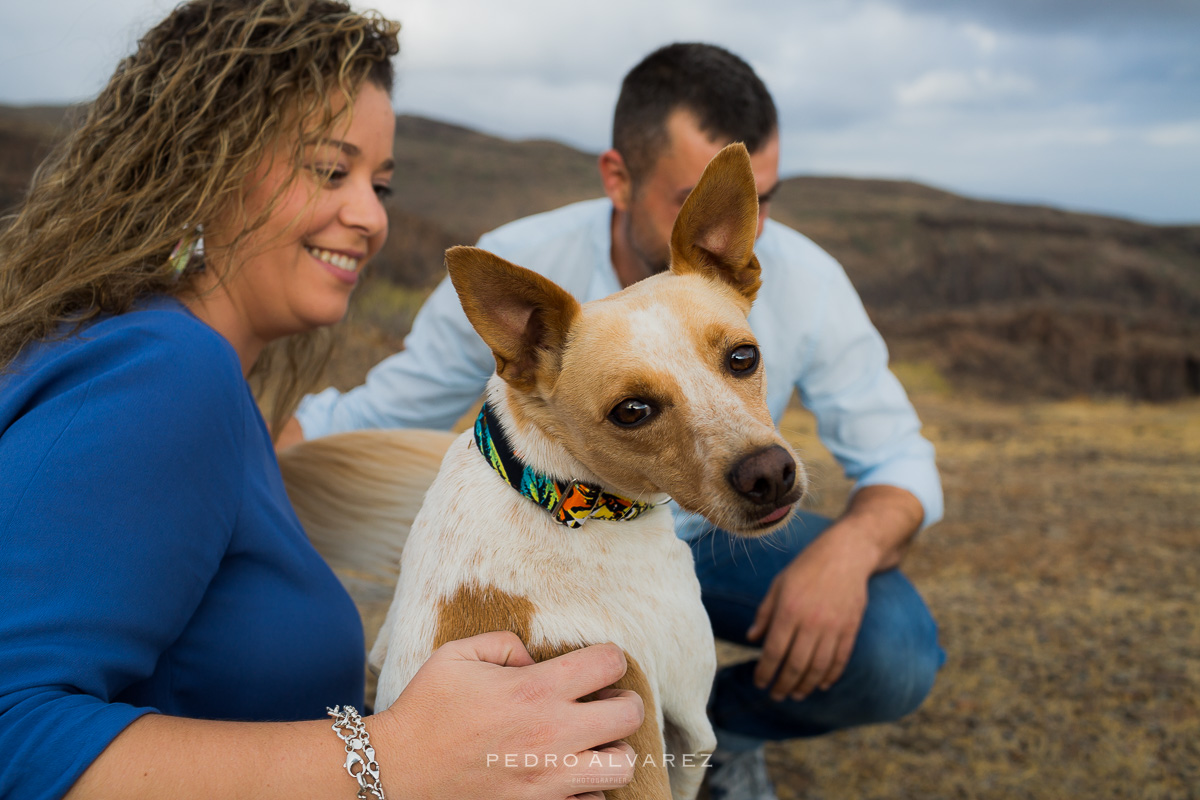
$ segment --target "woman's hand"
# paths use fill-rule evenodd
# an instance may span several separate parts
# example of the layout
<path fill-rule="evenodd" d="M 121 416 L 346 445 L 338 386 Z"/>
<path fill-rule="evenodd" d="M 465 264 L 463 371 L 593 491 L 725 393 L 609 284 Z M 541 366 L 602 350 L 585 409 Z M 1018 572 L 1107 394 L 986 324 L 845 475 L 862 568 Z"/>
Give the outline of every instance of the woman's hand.
<path fill-rule="evenodd" d="M 628 744 L 617 741 L 632 734 L 641 724 L 644 712 L 641 698 L 632 691 L 606 689 L 623 675 L 627 666 L 623 652 L 613 644 L 594 645 L 536 665 L 517 636 L 499 631 L 449 643 L 438 649 L 418 672 L 392 707 L 373 716 L 368 723 L 378 756 L 385 792 L 389 797 L 454 798 L 470 797 L 533 798 L 599 797 L 601 791 L 626 785 L 632 777 L 635 754 Z M 579 703 L 579 698 L 599 691 L 595 701 Z"/>

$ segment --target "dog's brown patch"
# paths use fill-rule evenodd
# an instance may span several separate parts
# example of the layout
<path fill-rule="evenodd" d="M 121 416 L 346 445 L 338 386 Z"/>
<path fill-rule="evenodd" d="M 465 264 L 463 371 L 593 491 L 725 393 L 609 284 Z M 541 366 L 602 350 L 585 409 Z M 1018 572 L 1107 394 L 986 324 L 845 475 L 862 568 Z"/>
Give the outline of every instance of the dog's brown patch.
<path fill-rule="evenodd" d="M 511 631 L 528 644 L 534 607 L 527 598 L 506 593 L 490 586 L 463 585 L 450 597 L 442 601 L 438 610 L 438 624 L 434 642 L 434 649 L 448 642 L 492 631 Z"/>
<path fill-rule="evenodd" d="M 627 669 L 625 675 L 613 685 L 617 688 L 632 690 L 643 698 L 645 709 L 645 719 L 640 728 L 626 740 L 636 753 L 638 758 L 632 781 L 625 788 L 605 791 L 605 797 L 614 800 L 647 800 L 651 798 L 671 798 L 668 773 L 664 760 L 664 737 L 658 726 L 654 694 L 647 677 L 636 660 L 626 651 Z"/>
<path fill-rule="evenodd" d="M 488 632 L 505 630 L 513 632 L 522 640 L 535 662 L 545 661 L 583 647 L 585 643 L 531 643 L 530 636 L 535 607 L 527 598 L 505 592 L 491 586 L 464 585 L 440 604 L 434 646 L 438 647 L 448 642 Z M 644 722 L 627 740 L 637 755 L 633 779 L 625 788 L 605 791 L 605 797 L 621 800 L 665 800 L 671 797 L 668 774 L 663 757 L 663 736 L 658 724 L 654 692 L 644 671 L 632 655 L 625 651 L 627 666 L 625 675 L 614 684 L 615 688 L 632 690 L 642 697 L 645 711 Z"/>

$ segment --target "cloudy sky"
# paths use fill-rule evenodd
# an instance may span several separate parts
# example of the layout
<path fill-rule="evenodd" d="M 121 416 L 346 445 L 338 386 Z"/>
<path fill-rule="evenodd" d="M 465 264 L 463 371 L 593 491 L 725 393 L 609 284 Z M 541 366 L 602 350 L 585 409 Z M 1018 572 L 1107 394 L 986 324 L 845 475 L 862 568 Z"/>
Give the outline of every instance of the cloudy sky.
<path fill-rule="evenodd" d="M 1200 222 L 1200 0 L 743 0 L 737 13 L 726 0 L 611 0 L 577 3 L 566 0 L 379 0 L 356 7 L 376 7 L 404 24 L 395 103 L 397 111 L 429 115 L 511 138 L 554 138 L 596 153 L 608 146 L 611 113 L 621 77 L 647 52 L 671 40 L 720 43 L 747 59 L 763 77 L 781 109 L 783 173 L 908 178 L 973 196 L 1039 203 L 1163 223 Z M 42 0 L 9 4 L 0 14 L 0 104 L 78 101 L 94 95 L 140 33 L 174 5 L 167 0 Z"/>

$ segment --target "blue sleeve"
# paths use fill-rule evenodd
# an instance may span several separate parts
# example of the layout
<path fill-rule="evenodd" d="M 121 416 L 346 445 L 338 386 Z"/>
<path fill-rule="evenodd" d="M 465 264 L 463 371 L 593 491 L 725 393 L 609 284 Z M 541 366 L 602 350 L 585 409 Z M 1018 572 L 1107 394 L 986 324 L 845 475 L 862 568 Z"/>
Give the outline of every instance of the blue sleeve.
<path fill-rule="evenodd" d="M 0 754 L 0 797 L 60 798 L 101 752 L 131 721 L 153 710 L 120 703 L 121 691 L 152 674 L 160 654 L 176 639 L 200 601 L 226 550 L 241 500 L 245 386 L 232 350 L 213 331 L 197 336 L 198 321 L 178 312 L 140 312 L 92 328 L 84 341 L 47 349 L 0 390 Z"/>
<path fill-rule="evenodd" d="M 803 360 L 804 368 L 797 385 L 803 403 L 816 416 L 820 439 L 843 466 L 848 477 L 856 481 L 854 491 L 868 485 L 890 485 L 908 490 L 919 500 L 924 510 L 922 529 L 940 520 L 943 514 L 943 495 L 933 445 L 920 434 L 921 423 L 900 382 L 888 368 L 888 353 L 884 341 L 870 321 L 856 292 L 841 268 L 829 271 L 823 290 L 824 294 L 815 305 L 825 317 L 816 321 L 814 345 Z"/>

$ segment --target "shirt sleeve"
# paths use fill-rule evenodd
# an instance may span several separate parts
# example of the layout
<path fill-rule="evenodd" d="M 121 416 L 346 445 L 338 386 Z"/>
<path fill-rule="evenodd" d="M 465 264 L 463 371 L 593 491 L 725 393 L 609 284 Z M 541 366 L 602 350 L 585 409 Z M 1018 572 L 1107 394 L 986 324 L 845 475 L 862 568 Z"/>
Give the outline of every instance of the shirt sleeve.
<path fill-rule="evenodd" d="M 933 445 L 920 434 L 921 423 L 903 388 L 888 367 L 888 353 L 884 341 L 871 322 L 847 275 L 840 268 L 830 271 L 818 307 L 824 318 L 816 322 L 813 344 L 803 360 L 804 367 L 796 385 L 803 403 L 816 416 L 820 439 L 843 466 L 847 476 L 855 481 L 854 491 L 870 485 L 891 485 L 908 490 L 920 501 L 924 511 L 922 529 L 940 520 L 943 514 L 943 495 Z"/>
<path fill-rule="evenodd" d="M 304 399 L 295 414 L 307 439 L 364 428 L 420 428 L 449 429 L 478 400 L 495 368 L 495 360 L 490 350 L 475 331 L 463 311 L 457 294 L 449 278 L 445 278 L 421 308 L 401 351 L 385 359 L 370 370 L 363 385 L 343 393 L 332 387 Z M 478 245 L 487 249 L 489 240 L 485 235 Z"/>
<path fill-rule="evenodd" d="M 121 692 L 154 674 L 159 658 L 180 633 L 198 605 L 228 545 L 241 500 L 246 391 L 237 362 L 227 344 L 197 337 L 188 328 L 133 325 L 54 352 L 15 388 L 6 387 L 10 404 L 0 439 L 0 754 L 0 797 L 53 798 L 62 796 L 100 753 L 131 721 L 154 710 L 120 703 Z"/>

